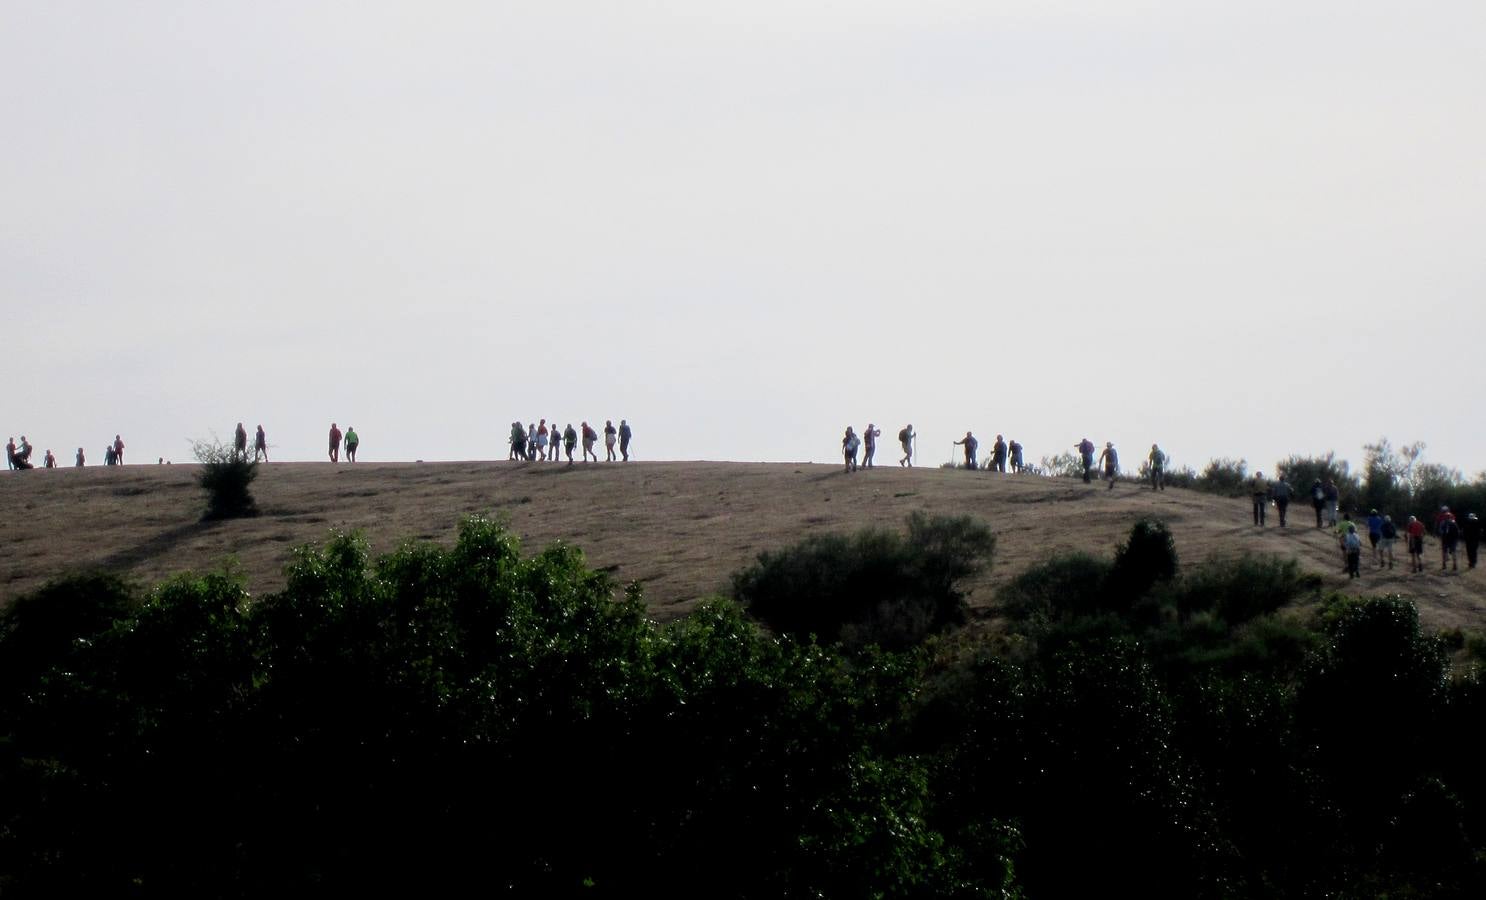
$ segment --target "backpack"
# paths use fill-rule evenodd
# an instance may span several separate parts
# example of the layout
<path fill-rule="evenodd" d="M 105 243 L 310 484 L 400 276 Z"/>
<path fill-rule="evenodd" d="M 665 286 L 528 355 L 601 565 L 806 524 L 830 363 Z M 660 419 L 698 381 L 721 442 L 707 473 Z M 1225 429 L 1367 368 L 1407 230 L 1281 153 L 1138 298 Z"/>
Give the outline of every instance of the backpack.
<path fill-rule="evenodd" d="M 1381 525 L 1381 534 L 1383 538 L 1390 539 L 1395 539 L 1397 536 L 1397 531 L 1394 523 L 1386 521 Z"/>
<path fill-rule="evenodd" d="M 1439 528 L 1439 538 L 1447 540 L 1455 539 L 1458 534 L 1458 525 L 1455 519 L 1451 518 L 1447 518 L 1441 521 Z"/>
<path fill-rule="evenodd" d="M 906 442 L 910 439 L 909 436 L 909 432 L 907 428 L 903 428 L 898 434 L 898 438 L 900 442 Z"/>

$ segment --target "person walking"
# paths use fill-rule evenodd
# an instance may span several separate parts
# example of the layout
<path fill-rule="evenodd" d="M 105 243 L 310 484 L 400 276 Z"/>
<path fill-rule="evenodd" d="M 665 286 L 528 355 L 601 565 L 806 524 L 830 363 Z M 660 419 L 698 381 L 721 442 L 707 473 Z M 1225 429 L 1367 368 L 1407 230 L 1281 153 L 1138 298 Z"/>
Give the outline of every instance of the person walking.
<path fill-rule="evenodd" d="M 1461 532 L 1465 545 L 1468 565 L 1468 569 L 1474 569 L 1477 563 L 1478 551 L 1482 534 L 1482 524 L 1476 513 L 1470 512 L 1461 525 Z"/>
<path fill-rule="evenodd" d="M 537 430 L 535 423 L 528 423 L 525 436 L 524 457 L 526 460 L 531 461 L 535 459 Z"/>
<path fill-rule="evenodd" d="M 1023 446 L 1014 439 L 1010 441 L 1008 446 L 1012 471 L 1014 473 L 1020 473 L 1024 470 L 1023 451 Z"/>
<path fill-rule="evenodd" d="M 1382 536 L 1383 517 L 1375 507 L 1369 511 L 1367 520 L 1368 536 L 1375 567 L 1381 567 L 1381 558 L 1379 548 Z"/>
<path fill-rule="evenodd" d="M 1270 490 L 1269 485 L 1262 472 L 1256 472 L 1251 481 L 1251 495 L 1253 506 L 1254 525 L 1262 527 L 1265 523 L 1266 512 L 1270 496 Z"/>
<path fill-rule="evenodd" d="M 44 468 L 49 469 L 54 469 L 57 467 L 56 463 L 56 459 L 51 450 L 47 449 L 44 456 Z"/>
<path fill-rule="evenodd" d="M 1398 534 L 1397 529 L 1390 515 L 1384 515 L 1380 530 L 1379 554 L 1380 558 L 1380 568 L 1386 564 L 1386 568 L 1390 569 L 1394 568 L 1394 546 Z"/>
<path fill-rule="evenodd" d="M 1346 533 L 1343 539 L 1343 545 L 1346 562 L 1346 571 L 1351 579 L 1360 578 L 1360 561 L 1361 541 L 1356 531 L 1355 525 L 1348 524 Z"/>
<path fill-rule="evenodd" d="M 510 429 L 508 438 L 509 444 L 508 461 L 525 459 L 526 429 L 517 421 L 513 421 L 510 425 Z"/>
<path fill-rule="evenodd" d="M 1441 543 L 1441 572 L 1448 568 L 1453 571 L 1458 571 L 1457 545 L 1460 533 L 1459 525 L 1454 514 L 1449 511 L 1448 507 L 1442 507 L 1441 514 L 1437 517 L 1436 526 L 1436 533 Z"/>
<path fill-rule="evenodd" d="M 592 461 L 597 462 L 598 460 L 597 456 L 593 449 L 598 437 L 597 433 L 585 420 L 581 426 L 581 431 L 583 446 L 583 460 L 585 463 L 589 462 L 591 456 Z"/>
<path fill-rule="evenodd" d="M 1287 510 L 1291 500 L 1293 492 L 1292 488 L 1281 474 L 1278 479 L 1272 484 L 1270 493 L 1278 514 L 1280 527 L 1287 527 Z"/>
<path fill-rule="evenodd" d="M 876 445 L 876 439 L 881 436 L 881 430 L 870 422 L 862 435 L 864 448 L 863 459 L 863 467 L 870 468 L 874 466 L 874 460 Z"/>
<path fill-rule="evenodd" d="M 617 440 L 617 430 L 611 420 L 606 420 L 606 424 L 604 430 L 604 441 L 606 448 L 606 461 L 617 461 L 617 456 L 615 452 L 615 447 Z"/>
<path fill-rule="evenodd" d="M 1096 448 L 1092 441 L 1086 437 L 1074 446 L 1079 451 L 1083 469 L 1083 480 L 1085 484 L 1091 483 L 1091 477 L 1094 466 L 1094 453 Z"/>
<path fill-rule="evenodd" d="M 619 428 L 618 433 L 620 445 L 620 451 L 623 461 L 629 462 L 629 447 L 632 437 L 632 428 L 627 424 L 627 420 L 622 419 Z"/>
<path fill-rule="evenodd" d="M 1407 545 L 1410 558 L 1410 570 L 1415 573 L 1424 572 L 1424 566 L 1422 561 L 1424 537 L 1426 529 L 1424 523 L 1415 516 L 1410 515 L 1405 530 Z"/>
<path fill-rule="evenodd" d="M 262 425 L 258 424 L 255 436 L 254 455 L 254 461 L 257 462 L 260 454 L 264 462 L 268 462 L 268 450 L 266 440 L 266 435 Z"/>
<path fill-rule="evenodd" d="M 85 467 L 85 455 L 83 446 L 77 449 L 75 460 L 75 467 Z"/>
<path fill-rule="evenodd" d="M 559 461 L 562 442 L 562 436 L 561 432 L 556 425 L 555 417 L 552 421 L 550 437 L 549 452 L 549 459 L 552 461 Z"/>
<path fill-rule="evenodd" d="M 329 447 L 328 451 L 329 459 L 332 463 L 339 463 L 339 458 L 340 448 L 342 440 L 342 433 L 337 424 L 333 421 L 328 435 L 329 443 Z"/>
<path fill-rule="evenodd" d="M 574 463 L 573 454 L 577 444 L 578 436 L 577 432 L 572 425 L 568 423 L 563 434 L 563 442 L 569 466 Z"/>
<path fill-rule="evenodd" d="M 1100 458 L 1105 470 L 1105 476 L 1109 482 L 1108 489 L 1112 491 L 1118 476 L 1118 458 L 1117 453 L 1111 442 L 1106 442 L 1105 448 L 1101 453 Z"/>
<path fill-rule="evenodd" d="M 359 437 L 352 426 L 348 426 L 344 438 L 345 453 L 347 458 L 350 463 L 356 463 L 356 456 L 359 445 Z"/>
<path fill-rule="evenodd" d="M 16 446 L 13 435 L 8 440 L 6 447 L 7 461 L 8 468 L 11 470 L 16 470 Z"/>
<path fill-rule="evenodd" d="M 1338 521 L 1339 505 L 1339 489 L 1328 474 L 1323 483 L 1323 491 L 1325 503 L 1326 522 L 1329 527 L 1335 527 Z"/>
<path fill-rule="evenodd" d="M 234 455 L 240 459 L 246 459 L 247 441 L 247 433 L 241 421 L 236 426 L 234 437 Z"/>
<path fill-rule="evenodd" d="M 1153 443 L 1148 459 L 1152 490 L 1164 490 L 1165 485 L 1164 478 L 1164 470 L 1166 462 L 1166 456 L 1157 444 Z"/>
<path fill-rule="evenodd" d="M 1324 488 L 1320 479 L 1318 478 L 1313 481 L 1313 484 L 1310 489 L 1310 494 L 1315 513 L 1316 528 L 1322 528 L 1323 507 L 1325 503 L 1325 497 Z"/>
<path fill-rule="evenodd" d="M 541 418 L 537 426 L 536 437 L 536 446 L 535 459 L 538 461 L 544 461 L 547 457 L 549 437 L 549 431 L 546 424 L 546 418 Z"/>
<path fill-rule="evenodd" d="M 858 437 L 854 432 L 851 426 L 847 426 L 842 440 L 842 444 L 845 467 L 845 471 L 849 473 L 858 470 L 857 456 L 860 442 Z"/>
<path fill-rule="evenodd" d="M 116 434 L 113 447 L 116 464 L 122 466 L 124 463 L 124 455 L 125 445 L 120 435 Z"/>
<path fill-rule="evenodd" d="M 913 442 L 916 437 L 913 427 L 910 423 L 900 430 L 898 437 L 901 447 L 904 452 L 904 456 L 899 460 L 900 467 L 906 466 L 911 468 L 913 464 Z"/>
<path fill-rule="evenodd" d="M 1006 465 L 1008 453 L 1008 448 L 1006 442 L 1001 434 L 997 434 L 996 439 L 993 445 L 992 470 L 1000 473 L 1005 474 L 1007 469 Z"/>
<path fill-rule="evenodd" d="M 965 468 L 973 470 L 978 468 L 976 453 L 978 442 L 971 432 L 967 431 L 964 439 L 953 442 L 955 446 L 964 445 Z"/>

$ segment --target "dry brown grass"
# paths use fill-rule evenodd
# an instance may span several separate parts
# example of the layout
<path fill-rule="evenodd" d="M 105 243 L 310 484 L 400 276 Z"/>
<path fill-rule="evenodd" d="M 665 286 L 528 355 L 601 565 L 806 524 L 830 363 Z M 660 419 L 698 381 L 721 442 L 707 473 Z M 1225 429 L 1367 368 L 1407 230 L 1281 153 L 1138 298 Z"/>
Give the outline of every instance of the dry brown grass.
<path fill-rule="evenodd" d="M 999 535 L 995 566 L 974 588 L 971 604 L 985 610 L 997 586 L 1055 550 L 1079 549 L 1108 555 L 1137 518 L 1154 514 L 1169 523 L 1184 561 L 1248 551 L 1292 555 L 1336 586 L 1349 589 L 1332 538 L 1313 529 L 1310 506 L 1297 506 L 1289 529 L 1251 527 L 1248 503 L 1177 489 L 1158 494 L 1123 483 L 1112 492 L 1074 480 L 889 466 L 847 475 L 834 466 L 797 464 L 685 463 L 589 464 L 472 462 L 425 464 L 276 463 L 265 467 L 252 488 L 263 514 L 251 519 L 202 524 L 203 494 L 194 482 L 195 466 L 136 466 L 0 473 L 0 507 L 7 511 L 0 570 L 0 598 L 8 599 L 70 569 L 93 567 L 125 572 L 151 583 L 183 569 L 210 570 L 235 555 L 256 593 L 280 588 L 291 546 L 323 540 L 331 529 L 362 529 L 378 552 L 410 539 L 450 543 L 460 518 L 476 511 L 504 516 L 530 549 L 561 539 L 583 548 L 591 565 L 643 585 L 653 613 L 663 620 L 686 612 L 699 597 L 726 591 L 730 575 L 763 550 L 781 547 L 814 530 L 847 530 L 869 525 L 900 527 L 910 510 L 973 514 L 988 520 Z M 1424 622 L 1437 628 L 1486 626 L 1486 574 L 1463 571 L 1439 574 L 1437 547 L 1426 546 L 1427 573 L 1409 576 L 1403 557 L 1392 572 L 1365 569 L 1356 591 L 1402 594 L 1418 602 Z"/>

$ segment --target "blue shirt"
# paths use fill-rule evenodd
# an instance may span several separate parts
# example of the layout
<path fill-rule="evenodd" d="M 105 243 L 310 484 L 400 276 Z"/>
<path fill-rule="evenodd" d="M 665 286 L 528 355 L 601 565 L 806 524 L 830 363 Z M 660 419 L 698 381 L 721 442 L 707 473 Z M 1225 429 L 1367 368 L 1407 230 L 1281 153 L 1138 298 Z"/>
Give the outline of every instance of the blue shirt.
<path fill-rule="evenodd" d="M 1373 514 L 1368 517 L 1367 522 L 1368 530 L 1370 535 L 1381 535 L 1383 519 L 1379 514 Z"/>

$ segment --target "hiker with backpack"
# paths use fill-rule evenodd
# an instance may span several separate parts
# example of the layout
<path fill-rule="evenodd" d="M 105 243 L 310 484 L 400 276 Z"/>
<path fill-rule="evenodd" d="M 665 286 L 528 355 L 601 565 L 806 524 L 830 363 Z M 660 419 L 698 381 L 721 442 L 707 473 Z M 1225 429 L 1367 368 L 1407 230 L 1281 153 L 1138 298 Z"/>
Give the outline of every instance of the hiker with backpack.
<path fill-rule="evenodd" d="M 85 467 L 85 457 L 84 448 L 80 447 L 77 450 L 75 460 L 75 467 Z"/>
<path fill-rule="evenodd" d="M 620 451 L 623 461 L 629 462 L 629 447 L 632 437 L 632 428 L 627 424 L 627 420 L 622 419 L 618 431 Z"/>
<path fill-rule="evenodd" d="M 881 434 L 881 430 L 870 423 L 862 434 L 864 448 L 863 459 L 863 467 L 870 468 L 874 466 L 874 460 L 876 444 L 876 440 Z"/>
<path fill-rule="evenodd" d="M 1339 508 L 1339 489 L 1328 474 L 1323 484 L 1323 492 L 1325 504 L 1325 519 L 1328 526 L 1336 527 Z"/>
<path fill-rule="evenodd" d="M 119 434 L 116 434 L 113 447 L 116 464 L 122 466 L 124 463 L 124 453 L 125 445 Z"/>
<path fill-rule="evenodd" d="M 1086 437 L 1074 446 L 1080 452 L 1083 470 L 1083 482 L 1087 484 L 1091 483 L 1091 476 L 1094 466 L 1094 459 L 1095 445 Z"/>
<path fill-rule="evenodd" d="M 974 470 L 978 468 L 976 453 L 978 442 L 971 432 L 967 431 L 964 439 L 952 442 L 957 446 L 962 444 L 964 447 L 965 469 Z"/>
<path fill-rule="evenodd" d="M 615 451 L 615 447 L 617 440 L 617 430 L 613 425 L 611 420 L 606 420 L 606 425 L 604 431 L 604 440 L 606 448 L 606 461 L 617 461 L 617 457 Z"/>
<path fill-rule="evenodd" d="M 1325 500 L 1324 488 L 1320 479 L 1318 478 L 1313 481 L 1313 484 L 1310 489 L 1310 494 L 1315 513 L 1316 528 L 1322 528 L 1322 513 Z"/>
<path fill-rule="evenodd" d="M 1165 486 L 1164 475 L 1164 470 L 1166 462 L 1166 456 L 1157 444 L 1153 443 L 1148 459 L 1150 467 L 1150 474 L 1152 490 L 1164 490 Z"/>
<path fill-rule="evenodd" d="M 1410 557 L 1410 571 L 1416 573 L 1425 571 L 1422 560 L 1425 529 L 1424 523 L 1415 516 L 1411 515 L 1405 528 L 1407 546 Z"/>
<path fill-rule="evenodd" d="M 1014 473 L 1018 473 L 1022 472 L 1024 468 L 1023 455 L 1023 446 L 1014 439 L 1010 441 L 1008 446 L 1012 471 Z"/>
<path fill-rule="evenodd" d="M 1360 578 L 1360 562 L 1361 540 L 1357 533 L 1355 526 L 1349 523 L 1342 541 L 1345 558 L 1346 570 L 1350 578 Z"/>
<path fill-rule="evenodd" d="M 1001 434 L 997 434 L 993 449 L 991 465 L 991 470 L 1004 474 L 1006 471 L 1006 464 L 1008 452 L 1008 448 Z"/>
<path fill-rule="evenodd" d="M 572 425 L 568 423 L 563 433 L 563 443 L 569 465 L 574 464 L 573 454 L 577 444 L 578 434 Z"/>
<path fill-rule="evenodd" d="M 1108 489 L 1112 491 L 1118 476 L 1118 458 L 1117 453 L 1111 442 L 1107 442 L 1100 456 L 1100 460 L 1104 467 L 1105 475 L 1109 482 Z"/>
<path fill-rule="evenodd" d="M 1271 486 L 1270 493 L 1278 513 L 1280 527 L 1287 527 L 1287 510 L 1292 496 L 1293 490 L 1282 474 Z"/>
<path fill-rule="evenodd" d="M 1448 568 L 1453 571 L 1458 571 L 1457 545 L 1460 534 L 1460 528 L 1455 516 L 1447 506 L 1441 508 L 1441 512 L 1436 518 L 1436 532 L 1441 544 L 1442 572 Z"/>
<path fill-rule="evenodd" d="M 243 425 L 240 421 L 236 426 L 234 437 L 234 456 L 241 459 L 246 459 L 247 441 L 247 434 Z"/>
<path fill-rule="evenodd" d="M 1379 554 L 1380 561 L 1379 568 L 1383 567 L 1384 562 L 1386 562 L 1386 568 L 1390 569 L 1394 568 L 1394 546 L 1398 533 L 1395 525 L 1390 515 L 1384 515 L 1380 531 Z"/>
<path fill-rule="evenodd" d="M 842 444 L 845 467 L 845 471 L 849 473 L 854 471 L 858 468 L 857 457 L 860 442 L 858 437 L 854 432 L 851 426 L 847 426 L 842 440 Z"/>
<path fill-rule="evenodd" d="M 1381 559 L 1379 547 L 1382 537 L 1383 518 L 1375 508 L 1370 510 L 1367 520 L 1368 534 L 1375 566 L 1381 567 Z"/>
<path fill-rule="evenodd" d="M 900 430 L 898 437 L 901 446 L 904 452 L 904 456 L 899 461 L 900 467 L 906 466 L 912 467 L 913 448 L 912 445 L 916 436 L 910 423 Z"/>
<path fill-rule="evenodd" d="M 509 444 L 508 460 L 514 460 L 525 459 L 526 431 L 519 421 L 513 421 L 510 425 L 510 429 L 508 438 Z"/>
<path fill-rule="evenodd" d="M 1468 513 L 1461 527 L 1462 536 L 1465 544 L 1468 564 L 1468 569 L 1474 569 L 1476 566 L 1479 546 L 1482 534 L 1482 524 L 1476 513 Z"/>
<path fill-rule="evenodd" d="M 599 461 L 593 448 L 598 438 L 597 432 L 585 421 L 581 423 L 581 429 L 583 445 L 583 462 L 588 463 L 591 456 L 593 462 Z"/>
<path fill-rule="evenodd" d="M 266 442 L 266 435 L 262 425 L 258 424 L 256 432 L 254 450 L 254 461 L 257 462 L 260 454 L 264 462 L 268 462 L 268 450 Z"/>
<path fill-rule="evenodd" d="M 348 425 L 344 438 L 344 444 L 346 456 L 350 463 L 356 463 L 356 456 L 359 445 L 359 435 L 355 432 L 354 427 Z"/>

